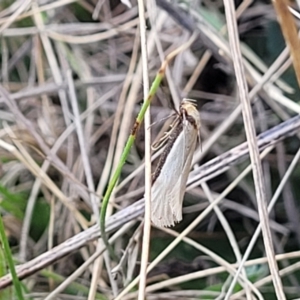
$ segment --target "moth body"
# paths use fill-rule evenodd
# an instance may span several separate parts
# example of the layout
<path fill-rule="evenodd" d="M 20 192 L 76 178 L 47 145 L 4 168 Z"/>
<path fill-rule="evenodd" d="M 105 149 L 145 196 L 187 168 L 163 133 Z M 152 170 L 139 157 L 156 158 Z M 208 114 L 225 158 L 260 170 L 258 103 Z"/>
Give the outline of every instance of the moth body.
<path fill-rule="evenodd" d="M 184 99 L 181 104 L 178 115 L 175 121 L 167 143 L 159 161 L 153 177 L 151 201 L 151 220 L 156 226 L 165 227 L 173 226 L 182 220 L 182 205 L 188 177 L 192 162 L 193 155 L 196 147 L 198 135 L 200 128 L 200 118 L 199 113 L 194 103 L 189 100 Z"/>

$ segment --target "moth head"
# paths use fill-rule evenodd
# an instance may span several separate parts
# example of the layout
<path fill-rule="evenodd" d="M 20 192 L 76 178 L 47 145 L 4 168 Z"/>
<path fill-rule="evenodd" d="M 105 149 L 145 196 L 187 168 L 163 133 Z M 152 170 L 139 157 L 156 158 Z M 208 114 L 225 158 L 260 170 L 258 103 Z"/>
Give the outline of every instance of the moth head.
<path fill-rule="evenodd" d="M 198 110 L 197 109 L 196 100 L 190 99 L 186 99 L 185 97 L 181 103 L 179 111 L 180 115 L 182 118 L 187 120 L 196 127 L 197 130 L 201 129 L 200 128 L 200 115 Z"/>

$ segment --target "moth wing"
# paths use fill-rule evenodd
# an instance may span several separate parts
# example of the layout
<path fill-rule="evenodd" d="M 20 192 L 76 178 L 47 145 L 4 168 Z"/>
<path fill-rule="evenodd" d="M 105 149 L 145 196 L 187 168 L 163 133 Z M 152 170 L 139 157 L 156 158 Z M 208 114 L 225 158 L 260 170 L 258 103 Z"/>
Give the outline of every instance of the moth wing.
<path fill-rule="evenodd" d="M 189 173 L 197 139 L 197 133 L 192 125 L 187 122 L 184 126 L 183 131 L 176 140 L 168 156 L 159 176 L 152 187 L 152 196 L 151 219 L 154 224 L 158 226 L 174 226 L 176 222 L 182 221 L 182 204 L 186 186 L 186 184 Z"/>
<path fill-rule="evenodd" d="M 185 160 L 179 177 L 172 191 L 171 191 L 169 203 L 173 211 L 174 221 L 179 223 L 182 219 L 182 208 L 183 200 L 186 188 L 186 184 L 189 174 L 196 145 L 197 139 L 197 133 L 192 125 L 188 123 L 184 128 L 184 154 Z"/>
<path fill-rule="evenodd" d="M 154 224 L 161 227 L 172 226 L 175 224 L 172 203 L 176 202 L 176 201 L 180 202 L 180 196 L 178 182 L 179 177 L 184 164 L 185 156 L 185 152 L 183 131 L 177 138 L 169 154 L 168 155 L 159 175 L 152 187 L 151 206 L 151 219 Z M 178 188 L 177 199 L 173 197 L 176 188 Z"/>

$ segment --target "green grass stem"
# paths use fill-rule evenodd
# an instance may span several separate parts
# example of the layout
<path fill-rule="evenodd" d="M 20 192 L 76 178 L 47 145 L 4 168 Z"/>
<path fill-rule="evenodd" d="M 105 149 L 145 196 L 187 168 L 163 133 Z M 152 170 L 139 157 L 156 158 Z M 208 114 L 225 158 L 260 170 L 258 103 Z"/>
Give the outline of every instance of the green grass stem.
<path fill-rule="evenodd" d="M 148 95 L 146 98 L 137 117 L 131 132 L 121 156 L 120 160 L 114 173 L 110 181 L 102 202 L 100 214 L 100 225 L 101 237 L 110 254 L 113 259 L 117 260 L 117 258 L 112 247 L 109 243 L 105 230 L 105 226 L 106 214 L 109 201 L 110 197 L 115 186 L 120 176 L 122 168 L 126 161 L 129 154 L 131 148 L 135 140 L 138 129 L 153 98 L 154 97 L 161 82 L 164 77 L 167 66 L 170 61 L 177 55 L 189 47 L 193 43 L 197 36 L 197 33 L 194 33 L 187 42 L 169 54 L 163 62 L 152 84 Z"/>

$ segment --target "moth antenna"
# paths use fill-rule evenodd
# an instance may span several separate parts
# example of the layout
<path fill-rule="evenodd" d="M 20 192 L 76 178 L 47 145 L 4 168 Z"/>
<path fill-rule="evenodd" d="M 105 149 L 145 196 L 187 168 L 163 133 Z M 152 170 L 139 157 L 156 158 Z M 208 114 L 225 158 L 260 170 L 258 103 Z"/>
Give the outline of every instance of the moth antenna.
<path fill-rule="evenodd" d="M 158 123 L 166 120 L 174 116 L 174 114 L 172 114 L 168 116 L 159 120 L 152 123 L 148 128 L 148 129 L 152 127 L 154 125 Z"/>
<path fill-rule="evenodd" d="M 168 139 L 170 133 L 168 132 L 164 132 L 163 136 L 157 141 L 155 141 L 151 147 L 152 150 L 155 151 L 156 151 L 162 147 L 163 147 L 163 146 L 166 142 Z"/>
<path fill-rule="evenodd" d="M 161 148 L 167 141 L 169 137 L 173 131 L 176 126 L 175 126 L 178 122 L 178 117 L 171 123 L 170 128 L 170 130 L 166 132 L 164 132 L 163 136 L 157 141 L 155 141 L 151 147 L 153 151 L 155 151 Z"/>

